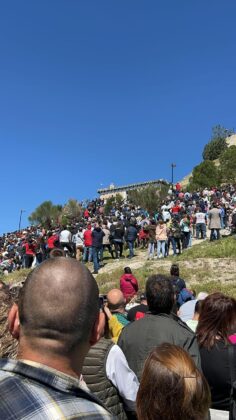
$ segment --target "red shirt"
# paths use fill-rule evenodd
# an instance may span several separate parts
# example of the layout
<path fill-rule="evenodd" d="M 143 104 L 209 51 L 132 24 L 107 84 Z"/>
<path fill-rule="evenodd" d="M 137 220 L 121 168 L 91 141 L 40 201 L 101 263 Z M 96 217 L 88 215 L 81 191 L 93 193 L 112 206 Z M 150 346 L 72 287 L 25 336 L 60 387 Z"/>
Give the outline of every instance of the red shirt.
<path fill-rule="evenodd" d="M 24 245 L 26 253 L 26 255 L 33 255 L 34 257 L 35 253 L 35 245 L 33 244 L 29 244 L 27 241 Z"/>
<path fill-rule="evenodd" d="M 85 231 L 84 234 L 84 246 L 89 247 L 87 246 L 92 246 L 92 233 L 91 229 L 89 229 Z"/>
<path fill-rule="evenodd" d="M 178 193 L 181 189 L 181 185 L 182 184 L 178 183 L 176 185 L 176 191 L 178 191 Z"/>
<path fill-rule="evenodd" d="M 49 237 L 47 241 L 48 247 L 49 249 L 53 249 L 55 246 L 54 242 L 58 240 L 58 235 L 53 235 Z"/>
<path fill-rule="evenodd" d="M 87 218 L 89 217 L 89 212 L 87 208 L 84 212 L 84 217 Z"/>
<path fill-rule="evenodd" d="M 172 208 L 171 210 L 173 214 L 179 213 L 181 211 L 181 207 L 177 205 L 173 207 Z"/>
<path fill-rule="evenodd" d="M 147 231 L 144 231 L 144 229 L 141 229 L 139 233 L 139 238 L 140 240 L 143 239 L 149 238 L 147 237 L 149 236 Z"/>

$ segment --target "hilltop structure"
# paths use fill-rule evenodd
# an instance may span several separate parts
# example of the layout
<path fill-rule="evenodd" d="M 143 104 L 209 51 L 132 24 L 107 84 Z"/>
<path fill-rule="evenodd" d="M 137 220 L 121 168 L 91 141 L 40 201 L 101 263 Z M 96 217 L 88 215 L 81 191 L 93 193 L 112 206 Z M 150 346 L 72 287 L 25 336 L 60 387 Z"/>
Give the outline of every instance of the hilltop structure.
<path fill-rule="evenodd" d="M 127 199 L 127 192 L 131 190 L 142 189 L 147 187 L 151 185 L 161 189 L 161 185 L 169 185 L 169 183 L 162 179 L 158 179 L 160 180 L 156 180 L 138 183 L 125 185 L 123 186 L 115 186 L 113 183 L 107 188 L 100 189 L 97 191 L 100 196 L 100 198 L 106 201 L 108 198 L 113 197 L 119 194 L 121 195 L 123 199 Z"/>

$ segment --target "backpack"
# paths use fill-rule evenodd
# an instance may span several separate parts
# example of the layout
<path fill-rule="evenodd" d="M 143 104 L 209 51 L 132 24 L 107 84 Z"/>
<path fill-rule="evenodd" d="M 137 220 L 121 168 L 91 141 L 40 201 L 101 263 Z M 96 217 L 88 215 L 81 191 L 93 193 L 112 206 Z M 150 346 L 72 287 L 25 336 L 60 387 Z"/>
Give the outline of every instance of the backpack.
<path fill-rule="evenodd" d="M 187 302 L 188 301 L 193 300 L 194 298 L 194 297 L 191 291 L 186 288 L 183 288 L 179 293 L 178 295 L 177 302 L 179 305 L 180 306 Z"/>

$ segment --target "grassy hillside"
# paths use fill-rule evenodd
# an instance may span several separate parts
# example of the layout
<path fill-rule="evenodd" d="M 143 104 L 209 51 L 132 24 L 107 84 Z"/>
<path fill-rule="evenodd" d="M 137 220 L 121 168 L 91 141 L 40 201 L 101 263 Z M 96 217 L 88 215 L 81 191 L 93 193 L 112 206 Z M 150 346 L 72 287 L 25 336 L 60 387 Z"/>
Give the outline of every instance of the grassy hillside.
<path fill-rule="evenodd" d="M 109 269 L 109 272 L 103 272 L 97 276 L 97 280 L 101 293 L 105 293 L 113 287 L 119 287 L 119 279 L 123 271 L 124 266 L 130 265 L 134 274 L 138 279 L 141 289 L 145 289 L 145 282 L 150 275 L 160 273 L 165 274 L 169 274 L 171 265 L 174 261 L 179 264 L 181 277 L 185 279 L 188 286 L 194 289 L 198 292 L 202 290 L 209 292 L 220 291 L 236 297 L 236 239 L 233 237 L 228 237 L 214 242 L 204 241 L 185 251 L 178 257 L 170 257 L 163 260 L 149 261 L 143 260 L 141 267 L 135 267 L 135 257 L 130 264 L 126 260 L 120 262 L 119 267 L 114 268 L 114 270 Z M 138 258 L 140 259 L 146 254 L 142 253 Z"/>
<path fill-rule="evenodd" d="M 112 260 L 105 254 L 107 258 L 105 266 L 96 278 L 101 293 L 105 293 L 113 287 L 119 287 L 119 280 L 125 266 L 130 266 L 140 285 L 140 289 L 144 290 L 147 278 L 152 274 L 162 273 L 169 274 L 171 265 L 174 261 L 179 264 L 181 277 L 185 279 L 188 286 L 196 290 L 197 293 L 202 290 L 209 292 L 217 291 L 221 291 L 235 297 L 236 298 L 236 237 L 229 237 L 214 242 L 204 241 L 183 252 L 179 257 L 171 257 L 164 259 L 151 261 L 147 261 L 146 256 L 146 251 L 137 250 L 137 256 L 131 260 L 123 259 L 117 262 Z M 22 270 L 1 278 L 8 283 L 15 283 L 24 280 L 30 270 Z M 92 263 L 88 267 L 93 270 Z"/>

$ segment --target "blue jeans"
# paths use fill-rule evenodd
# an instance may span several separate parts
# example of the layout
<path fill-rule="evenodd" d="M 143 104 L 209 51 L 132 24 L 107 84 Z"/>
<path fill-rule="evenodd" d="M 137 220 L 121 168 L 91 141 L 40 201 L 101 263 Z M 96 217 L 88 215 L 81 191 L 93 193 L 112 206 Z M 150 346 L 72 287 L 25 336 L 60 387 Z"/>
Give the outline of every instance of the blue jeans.
<path fill-rule="evenodd" d="M 152 258 L 154 257 L 154 253 L 155 245 L 154 243 L 149 243 L 148 248 L 148 258 Z"/>
<path fill-rule="evenodd" d="M 101 247 L 92 247 L 93 262 L 94 266 L 94 271 L 97 272 L 98 272 L 99 268 L 100 268 L 99 263 L 99 258 L 101 250 Z"/>
<path fill-rule="evenodd" d="M 127 241 L 129 252 L 129 258 L 132 258 L 134 255 L 134 241 Z"/>
<path fill-rule="evenodd" d="M 164 240 L 158 240 L 157 243 L 157 256 L 160 257 L 160 250 L 161 252 L 163 257 L 165 257 L 165 247 L 166 241 Z"/>
<path fill-rule="evenodd" d="M 205 239 L 206 237 L 206 224 L 204 223 L 197 223 L 196 226 L 196 239 L 199 239 L 199 235 L 201 232 L 201 239 Z"/>
<path fill-rule="evenodd" d="M 86 246 L 88 247 L 84 247 L 83 258 L 83 262 L 87 262 L 87 261 L 91 262 L 92 260 L 92 247 L 90 246 Z"/>
<path fill-rule="evenodd" d="M 174 237 L 173 236 L 169 236 L 168 241 L 168 255 L 169 253 L 170 244 L 172 245 L 173 253 L 175 256 L 176 254 L 176 242 Z"/>

